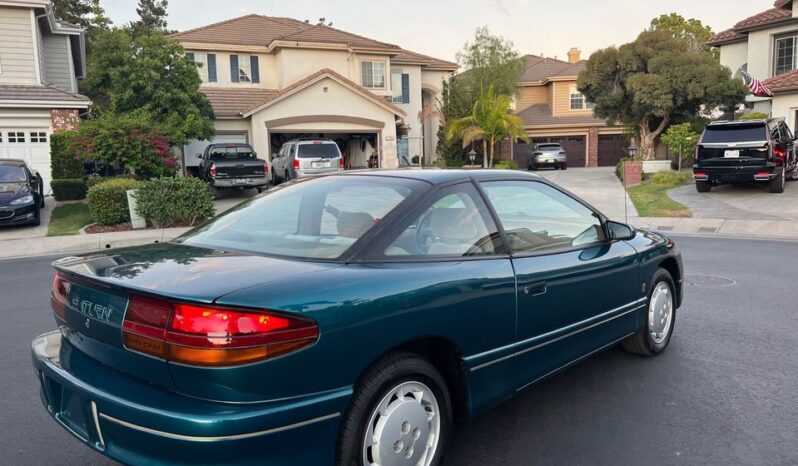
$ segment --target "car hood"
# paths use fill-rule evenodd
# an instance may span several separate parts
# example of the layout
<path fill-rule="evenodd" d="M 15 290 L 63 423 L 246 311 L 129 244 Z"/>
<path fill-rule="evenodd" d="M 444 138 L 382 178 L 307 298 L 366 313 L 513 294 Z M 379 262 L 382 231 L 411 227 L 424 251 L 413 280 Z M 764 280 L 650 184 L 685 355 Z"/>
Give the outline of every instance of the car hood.
<path fill-rule="evenodd" d="M 161 243 L 61 259 L 52 264 L 56 269 L 117 287 L 182 300 L 209 303 L 224 295 L 257 285 L 262 285 L 278 279 L 284 279 L 338 267 L 338 264 L 295 261 L 244 253 L 223 251 L 172 243 Z"/>
<path fill-rule="evenodd" d="M 27 183 L 0 183 L 0 206 L 5 205 L 18 198 L 30 192 L 30 190 Z"/>

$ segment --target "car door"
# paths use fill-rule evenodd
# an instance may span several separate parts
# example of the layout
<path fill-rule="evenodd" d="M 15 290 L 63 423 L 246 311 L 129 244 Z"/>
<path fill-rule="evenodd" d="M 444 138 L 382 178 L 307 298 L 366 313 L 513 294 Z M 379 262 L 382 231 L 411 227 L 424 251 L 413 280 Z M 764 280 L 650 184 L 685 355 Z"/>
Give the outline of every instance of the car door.
<path fill-rule="evenodd" d="M 644 303 L 635 250 L 625 242 L 607 240 L 604 226 L 595 212 L 567 194 L 545 183 L 536 181 L 485 181 L 481 186 L 493 207 L 507 239 L 516 276 L 518 315 L 518 332 L 515 350 L 519 386 L 525 386 L 582 357 L 632 334 L 635 329 L 636 310 Z"/>
<path fill-rule="evenodd" d="M 286 150 L 289 145 L 287 144 L 283 144 L 275 157 L 272 162 L 274 172 L 278 177 L 282 177 L 284 169 L 283 170 L 284 164 L 284 157 Z"/>

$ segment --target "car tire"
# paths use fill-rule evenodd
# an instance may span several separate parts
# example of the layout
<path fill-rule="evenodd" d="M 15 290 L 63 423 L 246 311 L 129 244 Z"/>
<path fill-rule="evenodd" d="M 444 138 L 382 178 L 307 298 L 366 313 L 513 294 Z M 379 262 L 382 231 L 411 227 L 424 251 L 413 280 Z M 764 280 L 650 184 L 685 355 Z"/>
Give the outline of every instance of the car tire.
<path fill-rule="evenodd" d="M 701 193 L 706 193 L 711 191 L 712 186 L 709 181 L 696 181 L 696 190 Z"/>
<path fill-rule="evenodd" d="M 219 190 L 218 188 L 214 186 L 209 184 L 209 191 L 215 200 L 219 198 Z"/>
<path fill-rule="evenodd" d="M 533 171 L 537 171 L 538 169 L 538 168 L 537 164 L 534 164 L 534 163 L 530 166 L 530 170 Z"/>
<path fill-rule="evenodd" d="M 356 386 L 352 399 L 342 421 L 340 429 L 336 465 L 349 466 L 379 464 L 374 455 L 410 455 L 413 464 L 419 463 L 423 455 L 431 453 L 419 447 L 434 439 L 435 445 L 431 458 L 426 458 L 423 464 L 433 466 L 441 464 L 453 424 L 450 396 L 444 378 L 427 359 L 413 353 L 399 352 L 387 356 L 374 365 Z M 391 448 L 366 447 L 366 436 L 384 441 Z M 403 397 L 413 396 L 411 392 L 418 396 L 419 391 L 423 392 L 425 405 L 417 399 L 406 405 Z M 427 419 L 430 410 L 438 410 L 431 419 Z M 437 428 L 437 436 L 433 433 Z"/>
<path fill-rule="evenodd" d="M 663 352 L 667 347 L 671 339 L 676 319 L 676 298 L 674 282 L 669 272 L 660 267 L 655 273 L 650 284 L 646 304 L 646 315 L 644 327 L 642 331 L 624 340 L 622 345 L 626 351 L 636 354 L 647 356 L 654 356 Z"/>
<path fill-rule="evenodd" d="M 284 176 L 282 180 L 284 182 L 290 181 L 291 180 L 290 175 L 290 173 L 287 169 L 284 174 Z"/>
<path fill-rule="evenodd" d="M 35 216 L 33 221 L 31 223 L 32 226 L 37 226 L 41 225 L 41 211 L 39 207 L 37 207 L 35 212 Z"/>
<path fill-rule="evenodd" d="M 768 189 L 770 193 L 783 193 L 785 188 L 786 176 L 785 168 L 783 165 L 780 174 L 775 177 L 768 182 Z"/>
<path fill-rule="evenodd" d="M 563 170 L 567 170 L 567 163 L 563 163 L 561 166 L 562 171 Z"/>

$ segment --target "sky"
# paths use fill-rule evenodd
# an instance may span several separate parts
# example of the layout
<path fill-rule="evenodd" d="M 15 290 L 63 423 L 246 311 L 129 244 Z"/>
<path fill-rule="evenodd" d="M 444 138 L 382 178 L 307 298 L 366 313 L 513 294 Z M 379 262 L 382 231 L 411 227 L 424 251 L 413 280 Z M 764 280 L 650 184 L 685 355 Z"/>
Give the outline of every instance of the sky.
<path fill-rule="evenodd" d="M 628 42 L 649 25 L 651 19 L 661 14 L 676 12 L 688 18 L 696 18 L 712 27 L 715 32 L 730 28 L 738 21 L 772 7 L 773 0 L 579 0 L 561 1 L 521 0 L 396 0 L 392 1 L 320 0 L 169 0 L 169 28 L 184 30 L 252 13 L 315 21 L 322 16 L 333 23 L 333 27 L 453 62 L 456 54 L 473 35 L 476 28 L 487 25 L 491 31 L 512 41 L 520 54 L 535 54 L 564 59 L 571 46 L 580 48 L 585 59 L 595 50 Z M 101 0 L 101 4 L 115 24 L 123 24 L 136 18 L 136 0 Z"/>

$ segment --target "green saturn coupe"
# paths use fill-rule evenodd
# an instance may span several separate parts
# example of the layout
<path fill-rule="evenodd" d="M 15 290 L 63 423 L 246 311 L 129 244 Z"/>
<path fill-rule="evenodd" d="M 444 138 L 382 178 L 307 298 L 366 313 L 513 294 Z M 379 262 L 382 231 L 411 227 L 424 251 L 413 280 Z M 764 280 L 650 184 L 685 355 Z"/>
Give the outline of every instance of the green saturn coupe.
<path fill-rule="evenodd" d="M 678 246 L 670 238 L 612 221 L 575 196 L 531 173 L 493 170 L 400 170 L 345 173 L 287 183 L 249 201 L 170 242 L 64 258 L 53 263 L 52 305 L 58 330 L 36 337 L 31 349 L 44 407 L 57 423 L 91 448 L 123 464 L 203 464 L 425 466 L 441 464 L 455 421 L 470 418 L 542 379 L 617 343 L 639 355 L 654 356 L 667 349 L 682 298 L 683 269 Z"/>

